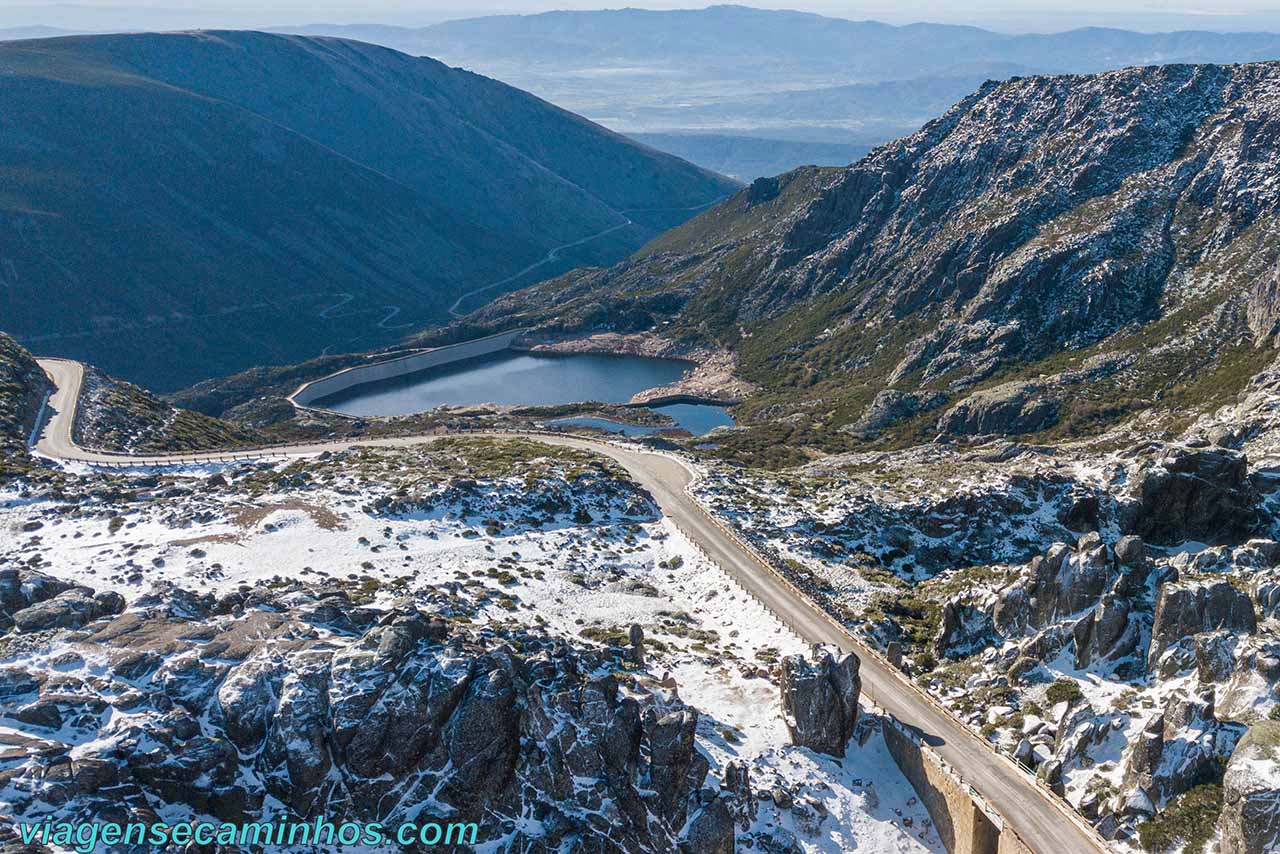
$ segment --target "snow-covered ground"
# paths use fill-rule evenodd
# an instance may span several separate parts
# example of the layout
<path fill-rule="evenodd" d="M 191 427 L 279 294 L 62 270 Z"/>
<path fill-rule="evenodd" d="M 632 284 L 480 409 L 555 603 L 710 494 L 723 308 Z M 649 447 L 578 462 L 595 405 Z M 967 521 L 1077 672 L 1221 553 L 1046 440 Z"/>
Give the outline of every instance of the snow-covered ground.
<path fill-rule="evenodd" d="M 480 604 L 475 620 L 521 621 L 584 643 L 625 636 L 633 623 L 644 627 L 647 670 L 655 682 L 673 678 L 681 699 L 702 711 L 698 740 L 717 777 L 729 761 L 746 762 L 760 803 L 755 830 L 793 834 L 806 852 L 921 852 L 943 850 L 926 811 L 887 753 L 878 730 L 871 727 L 865 743 L 852 742 L 843 762 L 789 745 L 774 677 L 778 656 L 805 651 L 805 645 L 697 551 L 676 528 L 633 494 L 600 488 L 608 479 L 590 481 L 576 497 L 591 519 L 563 504 L 544 465 L 535 484 L 519 469 L 489 482 L 464 483 L 461 494 L 425 481 L 408 499 L 367 474 L 343 475 L 291 487 L 289 473 L 281 466 L 253 474 L 256 489 L 236 488 L 236 469 L 197 467 L 176 480 L 179 495 L 166 498 L 167 480 L 151 500 L 111 506 L 86 503 L 70 512 L 66 504 L 0 495 L 0 564 L 26 564 L 50 575 L 134 598 L 158 582 L 170 581 L 189 589 L 221 593 L 246 585 L 338 581 L 365 593 L 375 607 L 422 588 L 452 586 Z M 314 460 L 316 470 L 337 462 Z"/>

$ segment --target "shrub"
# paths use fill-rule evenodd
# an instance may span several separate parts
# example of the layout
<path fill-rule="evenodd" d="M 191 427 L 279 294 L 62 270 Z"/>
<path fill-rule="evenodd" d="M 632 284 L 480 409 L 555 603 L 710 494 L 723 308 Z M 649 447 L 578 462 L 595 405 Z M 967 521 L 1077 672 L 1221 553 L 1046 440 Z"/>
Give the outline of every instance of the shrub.
<path fill-rule="evenodd" d="M 1196 787 L 1175 798 L 1157 815 L 1138 827 L 1139 841 L 1143 850 L 1159 854 L 1181 848 L 1182 854 L 1203 854 L 1207 844 L 1214 834 L 1223 805 L 1223 790 L 1221 784 L 1204 784 Z"/>
<path fill-rule="evenodd" d="M 1082 693 L 1078 685 L 1073 681 L 1064 679 L 1057 681 L 1048 688 L 1046 695 L 1046 700 L 1051 707 L 1061 702 L 1072 702 L 1081 698 Z"/>

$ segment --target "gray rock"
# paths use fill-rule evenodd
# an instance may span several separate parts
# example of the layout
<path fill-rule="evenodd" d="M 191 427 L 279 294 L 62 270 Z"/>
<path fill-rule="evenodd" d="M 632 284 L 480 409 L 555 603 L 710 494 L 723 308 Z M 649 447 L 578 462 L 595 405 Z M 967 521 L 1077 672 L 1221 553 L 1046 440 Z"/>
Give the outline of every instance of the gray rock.
<path fill-rule="evenodd" d="M 644 634 L 642 626 L 638 624 L 632 624 L 629 631 L 630 657 L 632 663 L 639 665 L 643 665 L 644 661 Z"/>
<path fill-rule="evenodd" d="M 1239 742 L 1228 763 L 1223 782 L 1224 808 L 1220 818 L 1221 837 L 1220 854 L 1260 854 L 1280 850 L 1280 722 L 1266 721 L 1254 725 Z"/>
<path fill-rule="evenodd" d="M 1202 632 L 1225 630 L 1236 633 L 1253 634 L 1256 630 L 1256 616 L 1252 601 L 1246 593 L 1238 589 L 1229 580 L 1219 578 L 1201 581 L 1169 582 L 1161 587 L 1156 606 L 1150 647 L 1147 658 L 1148 670 L 1155 670 L 1162 653 L 1181 640 Z"/>
<path fill-rule="evenodd" d="M 1225 682 L 1232 674 L 1235 666 L 1235 652 L 1239 639 L 1236 635 L 1230 632 L 1213 632 L 1194 635 L 1197 675 L 1201 683 Z"/>
<path fill-rule="evenodd" d="M 1137 650 L 1142 636 L 1141 630 L 1143 624 L 1135 612 L 1137 608 L 1131 599 L 1108 592 L 1103 595 L 1096 609 L 1076 624 L 1074 634 L 1076 646 L 1076 667 L 1082 670 L 1095 661 L 1116 662 L 1134 654 Z"/>
<path fill-rule="evenodd" d="M 1053 792 L 1061 797 L 1065 797 L 1065 782 L 1063 776 L 1063 765 L 1061 761 L 1055 758 L 1045 761 L 1037 770 L 1037 778 L 1047 786 Z"/>
<path fill-rule="evenodd" d="M 75 585 L 54 578 L 38 571 L 14 568 L 0 569 L 0 633 L 9 629 L 13 626 L 12 614 L 53 598 L 62 593 L 74 589 Z"/>
<path fill-rule="evenodd" d="M 1104 593 L 1117 581 L 1121 574 L 1113 562 L 1106 546 L 1093 534 L 1080 538 L 1086 548 L 1075 550 L 1063 543 L 1053 544 L 1044 555 L 1033 558 L 1024 577 L 1001 592 L 993 610 L 995 626 L 1005 637 L 1014 637 L 1043 628 L 1096 606 Z"/>
<path fill-rule="evenodd" d="M 1026 766 L 1031 767 L 1034 761 L 1034 756 L 1032 746 L 1028 739 L 1022 737 L 1017 744 L 1013 753 L 1013 758 L 1020 763 Z"/>
<path fill-rule="evenodd" d="M 731 812 L 739 828 L 744 831 L 748 830 L 756 817 L 756 799 L 751 786 L 749 766 L 738 762 L 728 762 L 725 768 L 721 790 L 722 794 L 727 794 Z"/>
<path fill-rule="evenodd" d="M 1251 720 L 1265 707 L 1278 708 L 1280 699 L 1280 639 L 1266 636 L 1256 636 L 1237 640 L 1234 651 L 1234 672 L 1223 690 L 1219 692 L 1219 707 L 1224 717 L 1234 720 Z"/>
<path fill-rule="evenodd" d="M 1138 788 L 1132 791 L 1125 799 L 1121 809 L 1121 815 L 1142 819 L 1150 819 L 1156 814 L 1157 810 L 1152 798 L 1145 790 Z M 1110 835 L 1106 838 L 1116 838 Z"/>
<path fill-rule="evenodd" d="M 1218 757 L 1230 753 L 1243 731 L 1241 725 L 1217 720 L 1213 692 L 1209 691 L 1201 695 L 1176 695 L 1170 698 L 1163 711 L 1150 719 L 1127 755 L 1124 766 L 1124 789 L 1144 791 L 1156 807 L 1161 807 L 1170 799 L 1212 778 L 1218 766 Z"/>
<path fill-rule="evenodd" d="M 1260 615 L 1263 620 L 1280 618 L 1280 573 L 1269 573 L 1264 576 L 1256 579 L 1251 586 L 1251 593 Z"/>
<path fill-rule="evenodd" d="M 939 657 L 954 659 L 964 658 L 987 647 L 995 641 L 994 625 L 991 616 L 983 609 L 961 598 L 948 600 L 943 605 L 939 630 L 933 642 L 934 653 Z"/>
<path fill-rule="evenodd" d="M 838 757 L 843 756 L 858 719 L 858 700 L 861 684 L 859 675 L 860 661 L 854 654 L 846 654 L 836 661 L 829 652 L 818 650 L 811 661 L 800 655 L 785 656 L 782 660 L 781 700 L 784 718 L 794 744 Z"/>
<path fill-rule="evenodd" d="M 1100 816 L 1102 804 L 1102 799 L 1098 792 L 1094 791 L 1090 792 L 1086 792 L 1081 798 L 1077 808 L 1080 813 L 1086 820 L 1093 821 L 1097 820 Z"/>
<path fill-rule="evenodd" d="M 89 588 L 77 587 L 62 592 L 50 599 L 44 600 L 16 612 L 12 616 L 14 630 L 18 632 L 32 632 L 56 629 L 78 629 L 95 620 L 119 613 L 125 606 L 124 600 L 118 593 L 108 592 L 95 595 Z"/>
<path fill-rule="evenodd" d="M 1044 384 L 1030 382 L 1010 382 L 993 388 L 975 392 L 955 405 L 939 419 L 938 432 L 954 435 L 978 435 L 989 434 L 1010 435 L 1040 431 L 1050 427 L 1058 420 L 1059 402 L 1047 394 Z"/>
<path fill-rule="evenodd" d="M 882 389 L 876 396 L 872 402 L 858 420 L 844 429 L 857 435 L 872 436 L 897 422 L 937 408 L 945 402 L 946 396 L 938 392 L 920 394 L 900 391 L 893 389 Z"/>
<path fill-rule="evenodd" d="M 1121 512 L 1120 524 L 1124 533 L 1142 536 L 1146 541 L 1161 545 L 1173 545 L 1189 539 L 1213 544 L 1239 542 L 1246 539 L 1255 526 L 1257 497 L 1249 481 L 1247 460 L 1244 454 L 1221 448 L 1190 449 L 1177 447 L 1157 463 L 1145 466 L 1133 476 L 1130 486 L 1130 499 Z"/>
<path fill-rule="evenodd" d="M 1146 549 L 1143 540 L 1137 536 L 1130 535 L 1119 538 L 1114 545 L 1114 551 L 1117 561 L 1121 564 L 1127 566 L 1139 566 L 1146 558 Z"/>
<path fill-rule="evenodd" d="M 699 808 L 690 820 L 680 847 L 681 854 L 734 854 L 736 837 L 734 820 L 724 802 L 718 798 Z"/>

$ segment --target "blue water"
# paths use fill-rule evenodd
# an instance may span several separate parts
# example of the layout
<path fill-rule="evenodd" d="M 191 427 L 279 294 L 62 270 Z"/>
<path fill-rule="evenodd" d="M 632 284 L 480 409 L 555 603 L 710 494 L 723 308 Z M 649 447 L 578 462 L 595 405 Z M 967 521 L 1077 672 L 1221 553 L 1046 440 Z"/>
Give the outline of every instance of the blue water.
<path fill-rule="evenodd" d="M 598 429 L 603 431 L 631 437 L 647 435 L 656 432 L 661 428 L 653 426 L 628 424 L 604 418 L 587 416 L 576 416 L 556 419 L 548 423 L 552 426 L 569 427 L 582 427 Z"/>
<path fill-rule="evenodd" d="M 690 369 L 691 363 L 680 360 L 591 354 L 551 355 L 506 352 L 489 357 L 461 362 L 384 382 L 361 386 L 321 402 L 323 406 L 354 416 L 390 416 L 417 413 L 445 405 L 474 405 L 486 403 L 527 406 L 554 405 L 591 401 L 606 403 L 625 403 L 638 392 L 677 381 Z M 657 409 L 671 415 L 679 425 L 699 436 L 716 426 L 733 424 L 725 409 L 708 405 L 676 404 Z M 589 419 L 602 423 L 589 425 L 622 432 L 625 425 L 602 419 Z"/>
<path fill-rule="evenodd" d="M 720 426 L 733 426 L 735 422 L 724 407 L 701 404 L 673 404 L 659 407 L 651 407 L 654 411 L 666 414 L 673 418 L 677 426 L 689 431 L 692 435 L 702 435 Z M 656 433 L 664 427 L 626 424 L 608 419 L 588 416 L 567 417 L 550 422 L 557 425 L 590 427 L 627 436 L 640 436 Z"/>

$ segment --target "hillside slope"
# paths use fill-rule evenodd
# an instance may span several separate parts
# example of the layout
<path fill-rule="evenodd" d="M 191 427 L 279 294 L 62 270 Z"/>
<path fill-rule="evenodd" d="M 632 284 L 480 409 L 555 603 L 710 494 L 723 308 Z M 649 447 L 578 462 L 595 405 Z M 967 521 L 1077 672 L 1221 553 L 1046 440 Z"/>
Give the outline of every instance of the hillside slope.
<path fill-rule="evenodd" d="M 295 361 L 331 349 L 387 342 L 415 324 L 442 317 L 458 295 L 508 277 L 545 257 L 554 248 L 600 234 L 563 257 L 563 263 L 615 260 L 734 187 L 728 180 L 648 149 L 498 82 L 367 44 L 246 32 L 81 37 L 0 44 L 0 114 L 17 117 L 0 136 L 0 258 L 0 310 L 6 329 L 37 351 L 86 358 L 115 374 L 163 390 L 263 362 Z M 557 269 L 534 270 L 527 282 Z"/>
<path fill-rule="evenodd" d="M 1087 76 L 1029 78 L 986 86 L 915 135 L 882 147 L 848 169 L 802 169 L 752 186 L 608 270 L 582 271 L 513 296 L 471 318 L 471 329 L 541 322 L 549 329 L 644 328 L 668 319 L 675 335 L 711 340 L 739 351 L 745 375 L 769 390 L 738 413 L 776 439 L 840 448 L 883 433 L 1090 433 L 1133 412 L 1152 408 L 1184 414 L 1228 401 L 1268 361 L 1280 314 L 1276 298 L 1280 191 L 1273 178 L 1280 155 L 1280 63 L 1239 66 L 1170 66 Z"/>
<path fill-rule="evenodd" d="M 4 478 L 9 469 L 8 463 L 17 462 L 17 458 L 25 455 L 28 441 L 46 394 L 52 391 L 52 384 L 30 354 L 7 335 L 0 333 L 0 456 L 6 461 L 0 468 L 0 479 Z"/>

